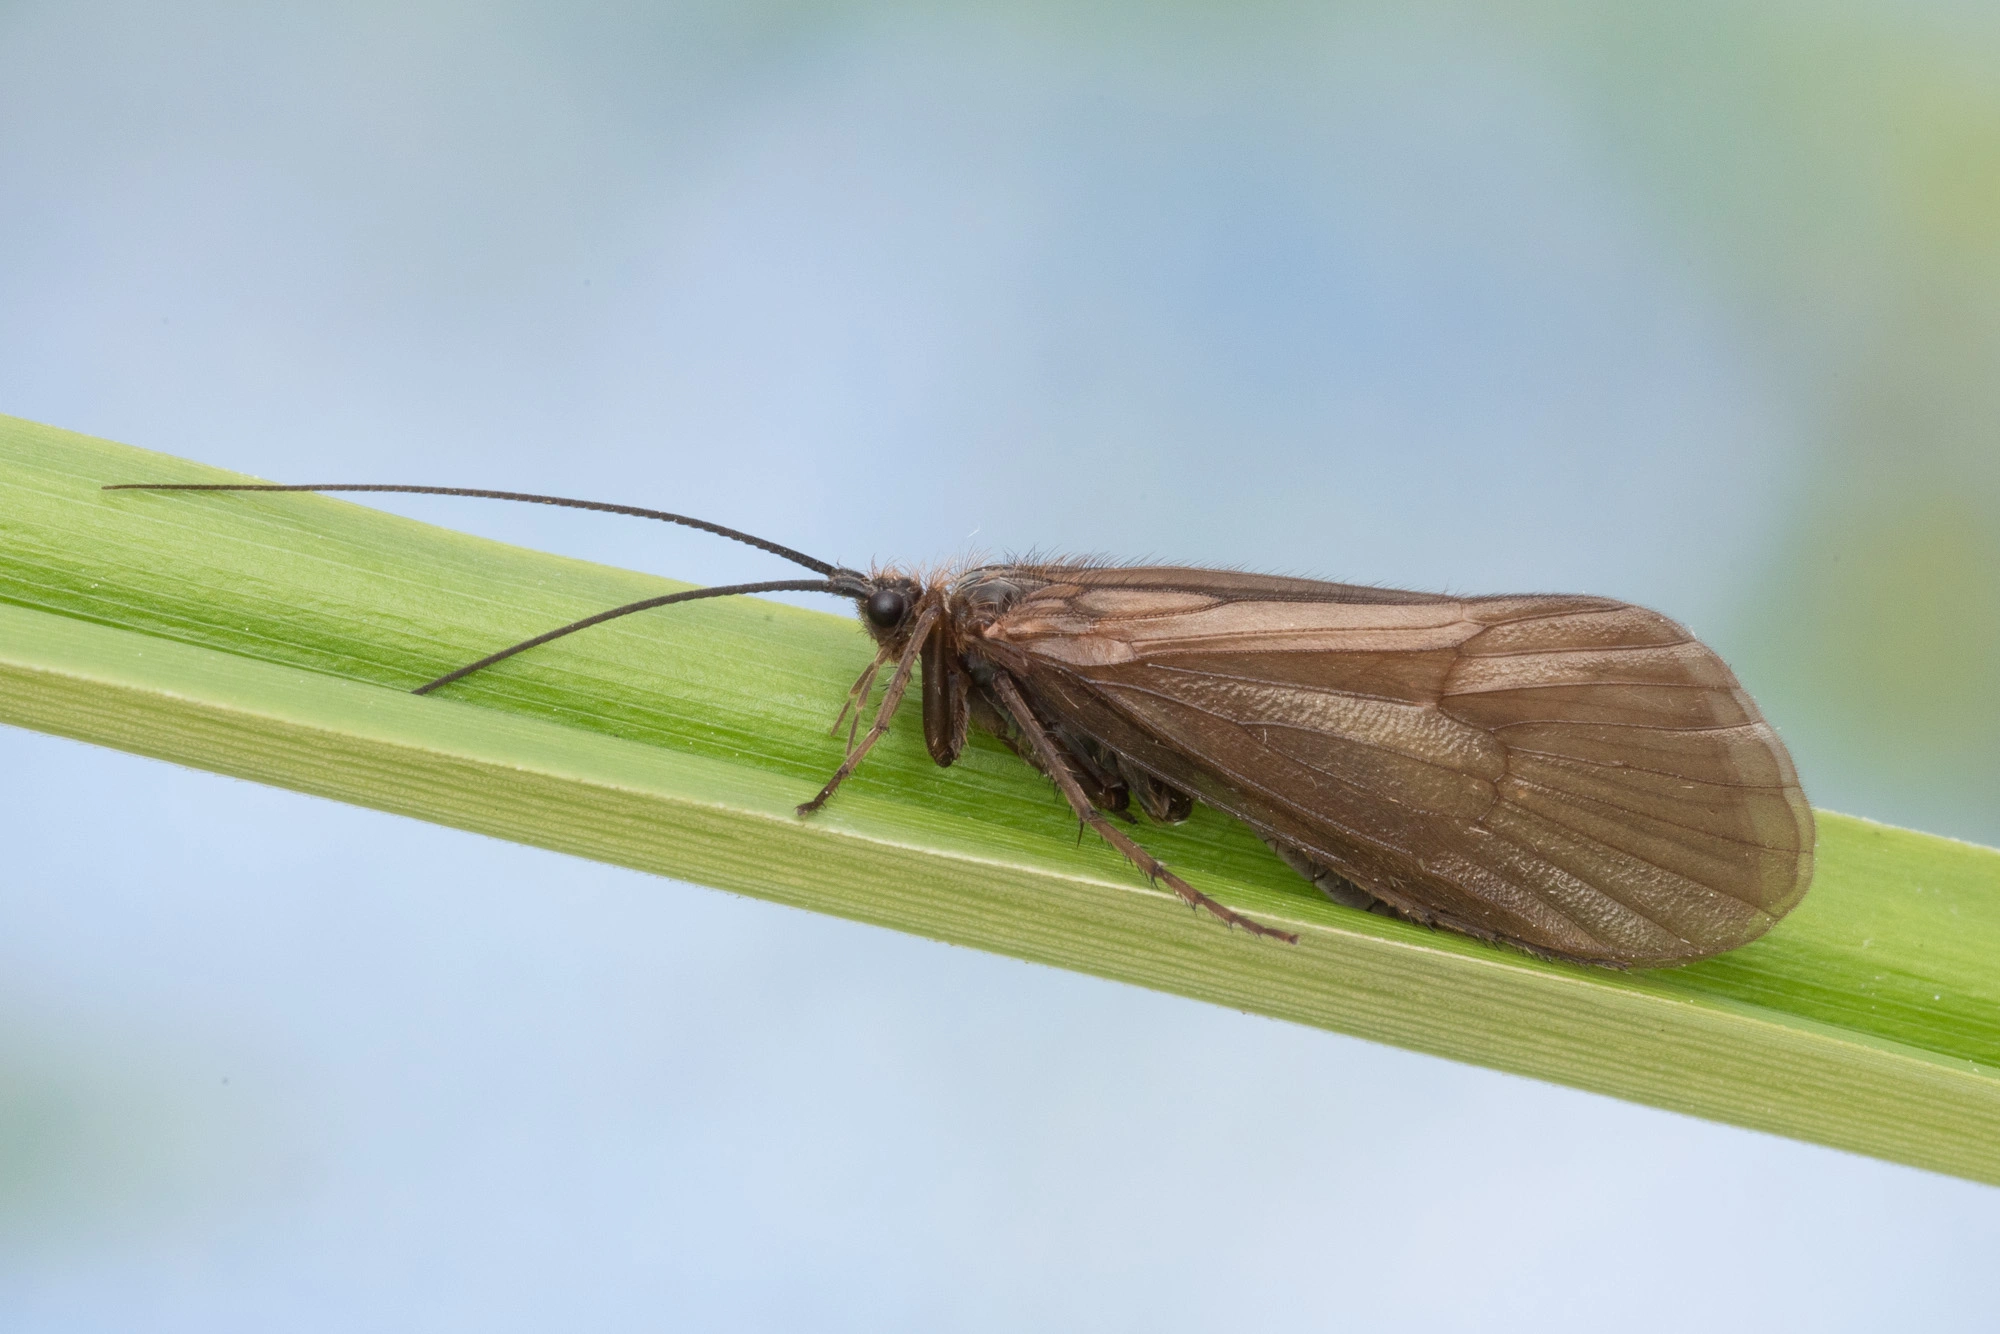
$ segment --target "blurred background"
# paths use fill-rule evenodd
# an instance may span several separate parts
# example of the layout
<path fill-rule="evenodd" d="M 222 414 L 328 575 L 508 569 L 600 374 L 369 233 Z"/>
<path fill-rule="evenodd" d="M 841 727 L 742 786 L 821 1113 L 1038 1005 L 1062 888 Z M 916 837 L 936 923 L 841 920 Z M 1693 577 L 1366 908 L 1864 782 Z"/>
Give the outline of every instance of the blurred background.
<path fill-rule="evenodd" d="M 1660 607 L 1724 651 L 1787 739 L 1815 804 L 1990 843 L 2000 835 L 2000 10 L 1974 3 L 1137 5 L 680 4 L 0 5 L 0 411 L 284 480 L 403 481 L 550 491 L 696 512 L 846 563 L 1058 548 L 1450 590 L 1600 592 Z M 1998 1191 L 10 730 L 0 735 L 0 1324 L 9 1329 L 1448 1329 L 1989 1327 Z M 454 501 L 399 510 L 522 543 L 704 582 L 784 576 L 767 556 L 648 525 Z"/>

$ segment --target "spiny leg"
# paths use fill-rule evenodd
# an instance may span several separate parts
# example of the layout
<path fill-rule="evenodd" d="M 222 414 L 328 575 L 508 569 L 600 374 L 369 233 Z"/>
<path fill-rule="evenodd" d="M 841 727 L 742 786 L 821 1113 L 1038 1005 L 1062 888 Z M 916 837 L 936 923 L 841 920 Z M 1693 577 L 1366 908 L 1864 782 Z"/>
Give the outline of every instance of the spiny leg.
<path fill-rule="evenodd" d="M 884 696 L 872 727 L 815 797 L 797 808 L 797 814 L 808 815 L 818 810 L 865 758 L 876 742 L 887 732 L 890 722 L 907 688 L 923 645 L 942 613 L 942 599 L 938 598 L 921 603 L 911 635 Z"/>
<path fill-rule="evenodd" d="M 838 736 L 843 722 L 848 721 L 850 711 L 853 717 L 849 726 L 846 752 L 851 754 L 856 744 L 860 716 L 865 707 L 877 673 L 889 656 L 888 648 L 880 648 L 873 662 L 863 672 L 850 689 L 846 701 L 829 731 L 828 736 Z"/>
<path fill-rule="evenodd" d="M 877 655 L 852 684 L 841 709 L 829 730 L 828 736 L 839 736 L 844 723 L 848 724 L 849 738 L 847 749 L 851 751 L 854 744 L 860 716 L 868 703 L 876 676 L 888 655 L 886 649 L 878 649 Z"/>
<path fill-rule="evenodd" d="M 993 676 L 992 687 L 1081 821 L 1093 829 L 1151 879 L 1164 882 L 1190 907 L 1204 908 L 1230 926 L 1240 926 L 1253 935 L 1268 936 L 1296 944 L 1296 934 L 1269 927 L 1240 914 L 1193 888 L 1168 870 L 1149 853 L 1104 818 L 1089 801 L 1060 751 L 1047 735 L 1009 676 L 1002 672 Z"/>

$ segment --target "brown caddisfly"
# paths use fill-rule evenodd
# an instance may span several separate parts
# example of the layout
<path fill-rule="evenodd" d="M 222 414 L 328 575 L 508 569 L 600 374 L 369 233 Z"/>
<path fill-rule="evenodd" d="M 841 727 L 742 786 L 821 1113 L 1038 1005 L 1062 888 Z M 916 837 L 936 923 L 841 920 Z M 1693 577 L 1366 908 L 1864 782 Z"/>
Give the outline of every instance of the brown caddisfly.
<path fill-rule="evenodd" d="M 1811 879 L 1814 821 L 1785 748 L 1719 656 L 1666 616 L 1610 599 L 1576 595 L 1457 597 L 1226 571 L 1063 561 L 984 565 L 925 580 L 893 569 L 862 574 L 714 523 L 637 507 L 506 492 L 428 486 L 165 484 L 106 489 L 393 492 L 495 498 L 639 516 L 698 528 L 782 556 L 821 577 L 687 590 L 613 608 L 515 644 L 417 688 L 422 695 L 529 648 L 649 607 L 749 592 L 814 591 L 852 599 L 878 651 L 849 694 L 857 722 L 884 667 L 890 678 L 866 733 L 850 728 L 847 758 L 799 814 L 819 809 L 877 744 L 918 671 L 924 740 L 938 765 L 952 765 L 975 724 L 1053 779 L 1077 817 L 1183 900 L 1255 935 L 1295 939 L 1219 904 L 1170 872 L 1109 819 L 1135 804 L 1155 821 L 1179 822 L 1199 799 L 1248 823 L 1297 871 L 1332 899 L 1572 961 L 1652 967 L 1710 956 L 1757 938 L 1801 899 Z"/>

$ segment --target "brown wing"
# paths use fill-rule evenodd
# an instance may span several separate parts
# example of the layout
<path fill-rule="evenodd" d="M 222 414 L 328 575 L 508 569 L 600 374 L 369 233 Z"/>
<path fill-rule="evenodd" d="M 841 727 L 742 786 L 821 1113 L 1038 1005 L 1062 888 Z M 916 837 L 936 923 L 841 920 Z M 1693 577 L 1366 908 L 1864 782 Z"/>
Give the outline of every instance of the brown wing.
<path fill-rule="evenodd" d="M 1755 939 L 1802 897 L 1812 873 L 1813 819 L 1786 750 L 1723 662 L 1674 621 L 1630 604 L 1581 596 L 1455 598 L 1224 572 L 1056 566 L 1019 570 L 1031 588 L 984 632 L 984 648 L 1046 708 L 1152 772 L 1323 862 L 1387 902 L 1422 919 L 1576 959 L 1649 966 L 1704 957 Z"/>

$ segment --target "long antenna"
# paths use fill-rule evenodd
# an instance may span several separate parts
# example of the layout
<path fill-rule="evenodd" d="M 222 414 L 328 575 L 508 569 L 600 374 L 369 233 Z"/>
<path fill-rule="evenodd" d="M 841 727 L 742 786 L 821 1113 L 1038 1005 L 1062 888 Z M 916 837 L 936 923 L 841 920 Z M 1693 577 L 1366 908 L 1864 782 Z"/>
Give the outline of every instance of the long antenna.
<path fill-rule="evenodd" d="M 782 545 L 725 526 L 687 516 L 633 506 L 533 494 L 477 489 L 406 485 L 360 484 L 120 484 L 104 486 L 102 490 L 292 492 L 390 492 L 497 499 L 627 515 L 664 521 L 701 530 L 761 549 L 823 575 L 836 575 L 837 567 Z"/>
<path fill-rule="evenodd" d="M 787 591 L 842 593 L 839 581 L 790 580 L 719 586 L 668 594 L 623 605 L 579 620 L 510 646 L 413 689 L 412 694 L 423 695 L 519 653 L 575 632 L 630 614 L 674 603 L 732 595 Z"/>

